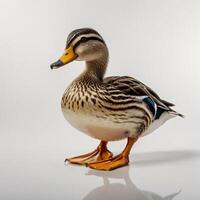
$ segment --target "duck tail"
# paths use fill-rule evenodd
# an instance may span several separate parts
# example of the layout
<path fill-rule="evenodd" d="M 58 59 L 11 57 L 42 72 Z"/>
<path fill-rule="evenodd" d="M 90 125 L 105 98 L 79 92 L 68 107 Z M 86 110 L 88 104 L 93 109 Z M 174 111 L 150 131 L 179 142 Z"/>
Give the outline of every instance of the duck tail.
<path fill-rule="evenodd" d="M 182 114 L 175 111 L 171 109 L 172 110 L 168 111 L 171 115 L 176 116 L 178 116 L 182 118 L 185 118 L 185 115 Z"/>

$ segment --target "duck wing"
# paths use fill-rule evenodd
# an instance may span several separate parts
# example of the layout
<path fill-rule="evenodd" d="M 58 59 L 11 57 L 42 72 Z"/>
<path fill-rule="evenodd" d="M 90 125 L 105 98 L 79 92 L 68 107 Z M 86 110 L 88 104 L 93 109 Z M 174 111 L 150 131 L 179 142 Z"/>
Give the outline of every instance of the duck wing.
<path fill-rule="evenodd" d="M 149 87 L 143 83 L 134 78 L 127 76 L 112 76 L 104 79 L 104 83 L 105 83 L 108 85 L 112 86 L 126 94 L 136 96 L 148 96 L 152 98 L 156 103 L 157 105 L 167 109 L 169 109 L 169 107 L 174 106 L 174 104 L 167 101 L 161 99 L 158 94 Z"/>
<path fill-rule="evenodd" d="M 169 111 L 175 113 L 173 114 L 183 116 L 170 108 L 173 106 L 174 106 L 174 104 L 160 98 L 158 94 L 149 87 L 143 83 L 134 78 L 127 76 L 112 76 L 104 79 L 104 83 L 106 84 L 108 88 L 111 87 L 113 87 L 125 94 L 138 97 L 143 96 L 147 96 L 151 98 L 156 104 L 158 109 L 156 118 L 159 118 L 161 114 L 165 111 Z"/>

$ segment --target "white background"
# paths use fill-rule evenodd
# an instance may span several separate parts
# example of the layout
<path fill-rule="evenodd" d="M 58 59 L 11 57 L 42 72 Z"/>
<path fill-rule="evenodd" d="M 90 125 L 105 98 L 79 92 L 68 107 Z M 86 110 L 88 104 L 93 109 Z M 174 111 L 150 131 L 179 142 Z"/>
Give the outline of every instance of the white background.
<path fill-rule="evenodd" d="M 200 88 L 200 2 L 196 0 L 125 0 L 121 1 L 107 0 L 95 1 L 43 0 L 39 1 L 23 0 L 0 0 L 0 7 L 0 157 L 0 199 L 6 200 L 15 199 L 53 199 L 75 199 L 135 199 L 139 200 L 148 199 L 164 199 L 164 196 L 181 191 L 174 199 L 189 200 L 198 200 L 200 196 L 198 189 L 200 176 L 199 171 L 200 164 L 199 151 L 200 133 L 199 135 Z M 50 64 L 58 59 L 64 49 L 67 36 L 74 28 L 91 27 L 100 32 L 106 41 L 110 51 L 110 61 L 107 75 L 129 75 L 141 80 L 155 90 L 163 98 L 176 104 L 176 110 L 186 115 L 185 119 L 177 118 L 168 122 L 161 128 L 152 134 L 139 140 L 132 152 L 130 166 L 109 173 L 97 172 L 84 167 L 70 166 L 64 166 L 63 162 L 65 157 L 87 152 L 94 149 L 99 142 L 74 129 L 65 121 L 60 108 L 60 101 L 63 93 L 68 84 L 83 70 L 84 63 L 76 62 L 54 71 L 50 71 Z M 123 150 L 125 141 L 110 143 L 110 149 L 117 153 Z"/>

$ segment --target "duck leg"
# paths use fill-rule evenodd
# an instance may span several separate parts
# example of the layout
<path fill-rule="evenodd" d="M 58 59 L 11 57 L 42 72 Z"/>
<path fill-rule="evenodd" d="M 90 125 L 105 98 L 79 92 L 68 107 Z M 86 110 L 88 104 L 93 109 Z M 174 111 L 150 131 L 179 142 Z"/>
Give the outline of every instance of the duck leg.
<path fill-rule="evenodd" d="M 74 164 L 78 164 L 82 165 L 91 163 L 92 162 L 97 162 L 109 159 L 114 155 L 107 149 L 107 142 L 105 141 L 101 141 L 98 147 L 93 151 L 89 153 L 75 157 L 69 158 L 66 159 L 65 162 L 69 161 L 67 162 Z"/>
<path fill-rule="evenodd" d="M 126 146 L 122 153 L 112 158 L 110 158 L 106 160 L 97 162 L 89 163 L 87 166 L 93 169 L 102 170 L 111 170 L 124 166 L 128 165 L 129 161 L 129 156 L 131 149 L 133 145 L 137 140 L 138 139 L 132 138 L 128 138 L 128 141 Z"/>

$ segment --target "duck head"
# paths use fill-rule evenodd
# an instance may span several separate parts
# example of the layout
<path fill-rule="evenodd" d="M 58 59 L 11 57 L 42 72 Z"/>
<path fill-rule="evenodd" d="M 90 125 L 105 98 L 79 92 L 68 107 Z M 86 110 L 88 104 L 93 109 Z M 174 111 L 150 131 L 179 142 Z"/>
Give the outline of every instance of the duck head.
<path fill-rule="evenodd" d="M 105 43 L 103 39 L 99 33 L 93 29 L 89 28 L 80 28 L 82 29 L 77 29 L 71 32 L 68 37 L 67 40 L 66 47 L 63 54 L 59 59 L 59 60 L 50 65 L 51 69 L 56 69 L 69 63 L 75 60 L 90 62 L 97 60 L 100 60 L 107 52 L 107 48 Z"/>

